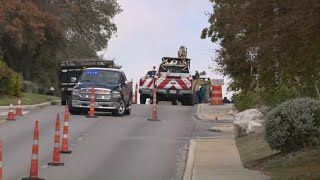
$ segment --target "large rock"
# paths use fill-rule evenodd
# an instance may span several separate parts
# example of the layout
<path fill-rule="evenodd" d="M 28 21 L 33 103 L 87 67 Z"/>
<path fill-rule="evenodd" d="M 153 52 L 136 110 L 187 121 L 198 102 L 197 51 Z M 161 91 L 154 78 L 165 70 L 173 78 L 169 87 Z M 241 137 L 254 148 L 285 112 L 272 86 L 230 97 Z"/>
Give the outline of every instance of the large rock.
<path fill-rule="evenodd" d="M 259 133 L 264 131 L 264 116 L 259 110 L 255 109 L 248 109 L 235 115 L 234 128 L 235 136 L 236 138 L 244 136 L 250 133 Z"/>

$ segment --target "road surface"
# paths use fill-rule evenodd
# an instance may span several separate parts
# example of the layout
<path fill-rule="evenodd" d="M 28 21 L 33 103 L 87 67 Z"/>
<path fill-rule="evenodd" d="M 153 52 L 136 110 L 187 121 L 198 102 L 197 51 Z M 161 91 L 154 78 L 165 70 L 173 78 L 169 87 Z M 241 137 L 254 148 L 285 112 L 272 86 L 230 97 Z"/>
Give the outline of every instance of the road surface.
<path fill-rule="evenodd" d="M 57 113 L 61 113 L 61 120 L 64 108 L 61 106 L 54 106 L 39 110 L 34 111 L 22 117 L 17 118 L 16 122 L 5 122 L 0 125 L 0 138 L 4 141 L 3 164 L 4 180 L 20 179 L 29 175 L 34 122 L 38 118 L 40 131 L 39 176 L 48 180 L 60 179 L 73 180 L 101 179 L 116 180 L 151 180 L 160 180 L 181 179 L 184 169 L 189 140 L 191 137 L 194 124 L 194 112 L 195 108 L 183 106 L 158 105 L 158 116 L 161 121 L 157 122 L 146 121 L 151 115 L 152 106 L 148 105 L 134 105 L 131 116 L 117 117 L 113 117 L 107 114 L 101 115 L 96 119 L 88 119 L 84 116 L 70 116 L 69 130 L 70 148 L 73 152 L 69 155 L 61 155 L 61 160 L 66 165 L 62 167 L 48 167 L 46 164 L 51 161 L 54 142 L 54 132 L 55 118 Z"/>

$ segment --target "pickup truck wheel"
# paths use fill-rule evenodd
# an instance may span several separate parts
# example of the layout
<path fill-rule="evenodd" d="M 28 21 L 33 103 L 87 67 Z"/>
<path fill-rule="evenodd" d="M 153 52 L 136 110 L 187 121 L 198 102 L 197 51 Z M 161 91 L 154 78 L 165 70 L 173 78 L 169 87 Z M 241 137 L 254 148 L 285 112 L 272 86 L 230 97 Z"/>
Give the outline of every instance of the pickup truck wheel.
<path fill-rule="evenodd" d="M 80 115 L 82 111 L 80 110 L 82 109 L 77 108 L 69 107 L 69 111 L 71 115 Z"/>
<path fill-rule="evenodd" d="M 142 95 L 140 97 L 140 104 L 146 104 L 146 97 Z"/>
<path fill-rule="evenodd" d="M 70 96 L 68 103 L 69 114 L 70 113 L 72 115 L 80 115 L 82 112 L 80 108 L 72 107 L 72 103 L 71 105 L 72 100 Z"/>
<path fill-rule="evenodd" d="M 124 113 L 126 115 L 130 115 L 131 113 L 132 105 L 130 101 L 126 107 L 126 109 Z"/>
<path fill-rule="evenodd" d="M 124 114 L 126 115 L 130 115 L 131 113 L 131 106 L 126 109 Z"/>
<path fill-rule="evenodd" d="M 114 116 L 123 116 L 126 110 L 126 106 L 123 100 L 120 100 L 120 104 L 119 108 L 113 111 L 112 114 Z"/>

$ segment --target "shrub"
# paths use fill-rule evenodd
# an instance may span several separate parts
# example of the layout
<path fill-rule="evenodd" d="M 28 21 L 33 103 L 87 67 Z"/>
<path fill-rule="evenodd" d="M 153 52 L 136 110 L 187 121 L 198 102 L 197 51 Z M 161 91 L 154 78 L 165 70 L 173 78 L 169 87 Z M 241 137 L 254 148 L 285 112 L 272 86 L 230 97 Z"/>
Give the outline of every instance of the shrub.
<path fill-rule="evenodd" d="M 285 86 L 280 86 L 273 90 L 267 92 L 263 92 L 262 91 L 261 96 L 265 105 L 272 107 L 276 107 L 278 105 L 288 100 L 293 99 L 299 97 L 299 93 L 297 89 L 293 88 L 289 88 Z"/>
<path fill-rule="evenodd" d="M 235 95 L 235 107 L 240 111 L 244 111 L 244 110 L 256 107 L 259 103 L 260 101 L 260 97 L 258 93 L 259 92 L 249 91 L 247 92 L 241 92 Z"/>
<path fill-rule="evenodd" d="M 0 83 L 1 85 L 0 90 L 0 94 L 8 95 L 13 96 L 21 96 L 22 90 L 22 76 L 15 72 L 7 66 L 4 62 L 0 61 Z"/>
<path fill-rule="evenodd" d="M 314 99 L 308 98 L 300 98 L 298 99 L 290 100 L 283 103 L 269 112 L 266 117 L 266 134 L 265 138 L 268 143 L 272 149 L 279 150 L 283 152 L 288 152 L 312 146 L 319 144 L 320 136 L 320 130 L 318 120 L 319 122 L 320 106 L 320 101 Z"/>
<path fill-rule="evenodd" d="M 35 83 L 31 81 L 24 81 L 23 83 L 24 89 L 23 87 L 24 91 L 24 92 L 29 93 L 33 93 L 38 94 L 39 88 L 39 86 Z"/>

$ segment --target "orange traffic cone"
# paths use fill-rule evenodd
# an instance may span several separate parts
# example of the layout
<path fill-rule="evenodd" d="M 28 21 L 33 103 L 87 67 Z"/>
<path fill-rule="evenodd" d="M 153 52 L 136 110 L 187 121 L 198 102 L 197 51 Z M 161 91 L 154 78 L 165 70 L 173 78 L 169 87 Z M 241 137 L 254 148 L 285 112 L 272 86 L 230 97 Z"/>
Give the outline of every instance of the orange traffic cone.
<path fill-rule="evenodd" d="M 68 143 L 69 145 L 68 140 L 68 127 L 69 117 L 68 108 L 66 105 L 65 110 L 65 114 L 64 123 L 63 134 L 62 145 L 60 153 L 67 154 L 71 154 L 72 152 L 73 151 L 69 150 Z"/>
<path fill-rule="evenodd" d="M 60 119 L 59 114 L 57 114 L 56 123 L 55 132 L 54 143 L 53 158 L 52 162 L 48 163 L 49 166 L 62 166 L 65 164 L 61 162 L 60 161 Z"/>
<path fill-rule="evenodd" d="M 2 172 L 3 174 L 2 169 L 2 141 L 0 141 L 0 180 L 4 179 L 2 177 L 3 175 Z"/>
<path fill-rule="evenodd" d="M 136 83 L 135 90 L 134 100 L 134 104 L 137 104 L 138 92 L 138 83 Z"/>
<path fill-rule="evenodd" d="M 65 113 L 64 120 L 70 121 L 69 120 L 69 110 L 67 104 L 65 107 Z"/>
<path fill-rule="evenodd" d="M 30 176 L 25 178 L 22 178 L 22 180 L 45 180 L 43 179 L 38 177 L 38 162 L 39 144 L 39 132 L 38 121 L 36 121 L 35 126 L 34 133 L 33 144 L 32 151 L 32 155 L 30 171 Z"/>
<path fill-rule="evenodd" d="M 11 102 L 9 109 L 8 116 L 7 120 L 15 120 L 15 117 L 12 103 Z"/>
<path fill-rule="evenodd" d="M 218 121 L 218 117 L 216 115 L 215 120 Z"/>
<path fill-rule="evenodd" d="M 88 118 L 97 118 L 97 116 L 95 114 L 95 106 L 94 108 L 95 97 L 94 86 L 92 86 L 91 94 L 90 103 L 90 108 L 89 115 L 85 116 Z"/>
<path fill-rule="evenodd" d="M 19 97 L 17 106 L 16 110 L 16 114 L 14 115 L 18 116 L 22 116 L 23 115 L 22 112 L 21 101 L 21 97 L 20 99 Z"/>
<path fill-rule="evenodd" d="M 153 92 L 153 108 L 152 115 L 151 119 L 147 119 L 150 121 L 159 121 L 158 117 L 157 116 L 157 105 L 156 101 L 157 103 L 156 98 L 156 90 L 154 87 Z"/>

